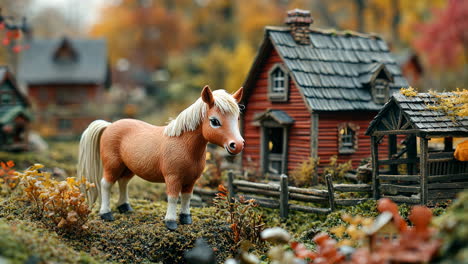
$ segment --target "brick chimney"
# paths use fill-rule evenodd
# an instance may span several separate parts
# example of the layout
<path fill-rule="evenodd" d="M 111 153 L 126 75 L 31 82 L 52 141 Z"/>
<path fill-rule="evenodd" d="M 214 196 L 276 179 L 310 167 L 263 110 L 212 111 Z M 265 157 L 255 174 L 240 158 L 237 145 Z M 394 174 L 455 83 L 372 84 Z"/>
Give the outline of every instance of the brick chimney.
<path fill-rule="evenodd" d="M 314 22 L 310 14 L 310 11 L 306 10 L 299 9 L 295 9 L 288 11 L 287 16 L 285 22 L 290 28 L 292 36 L 296 43 L 303 45 L 308 45 L 311 43 L 309 34 L 310 32 L 310 25 Z"/>

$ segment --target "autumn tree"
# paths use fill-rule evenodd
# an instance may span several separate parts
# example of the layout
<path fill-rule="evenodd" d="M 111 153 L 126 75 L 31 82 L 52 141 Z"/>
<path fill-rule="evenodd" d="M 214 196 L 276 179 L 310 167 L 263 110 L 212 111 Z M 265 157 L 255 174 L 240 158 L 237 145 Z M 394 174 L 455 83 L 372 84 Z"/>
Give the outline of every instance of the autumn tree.
<path fill-rule="evenodd" d="M 429 60 L 429 64 L 437 68 L 443 68 L 447 67 L 454 68 L 468 64 L 468 1 L 462 0 L 449 0 L 447 5 L 444 9 L 433 11 L 433 19 L 419 26 L 420 37 L 415 40 L 415 46 L 425 54 L 426 54 Z"/>
<path fill-rule="evenodd" d="M 90 35 L 97 37 L 105 37 L 108 41 L 111 64 L 115 65 L 118 59 L 123 58 L 129 60 L 132 64 L 147 70 L 152 70 L 163 66 L 166 58 L 173 52 L 179 52 L 190 46 L 192 37 L 191 31 L 183 16 L 174 10 L 170 10 L 163 5 L 158 5 L 150 1 L 123 0 L 120 3 L 108 5 L 102 10 L 101 19 L 91 30 Z"/>

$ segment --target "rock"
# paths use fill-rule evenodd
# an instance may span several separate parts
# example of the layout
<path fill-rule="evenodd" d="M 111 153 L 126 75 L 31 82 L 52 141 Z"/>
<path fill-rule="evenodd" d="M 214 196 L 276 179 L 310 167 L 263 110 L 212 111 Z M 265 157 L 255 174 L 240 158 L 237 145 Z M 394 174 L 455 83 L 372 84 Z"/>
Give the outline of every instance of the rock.
<path fill-rule="evenodd" d="M 214 264 L 216 263 L 214 254 L 213 250 L 202 238 L 198 238 L 195 243 L 195 247 L 194 248 L 190 250 L 185 252 L 184 256 L 188 264 Z"/>

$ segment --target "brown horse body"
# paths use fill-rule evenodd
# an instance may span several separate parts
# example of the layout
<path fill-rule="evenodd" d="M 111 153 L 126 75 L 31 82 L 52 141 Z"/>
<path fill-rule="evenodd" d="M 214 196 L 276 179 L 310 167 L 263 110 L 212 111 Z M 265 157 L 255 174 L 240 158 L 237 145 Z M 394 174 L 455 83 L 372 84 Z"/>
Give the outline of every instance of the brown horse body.
<path fill-rule="evenodd" d="M 102 134 L 100 144 L 100 152 L 104 169 L 104 173 L 103 177 L 110 182 L 115 182 L 122 178 L 133 177 L 135 174 L 144 179 L 151 182 L 165 182 L 167 185 L 167 195 L 177 196 L 180 192 L 184 193 L 191 192 L 194 184 L 201 174 L 205 166 L 205 160 L 206 146 L 208 142 L 204 139 L 200 128 L 194 131 L 186 132 L 177 137 L 170 137 L 163 134 L 165 127 L 155 126 L 149 124 L 142 121 L 130 119 L 122 119 L 108 126 Z"/>
<path fill-rule="evenodd" d="M 203 171 L 205 166 L 206 146 L 208 142 L 224 147 L 229 154 L 236 155 L 244 149 L 244 141 L 240 134 L 238 125 L 239 113 L 238 103 L 242 97 L 242 88 L 232 95 L 228 94 L 223 89 L 212 92 L 207 86 L 203 89 L 201 98 L 183 112 L 174 120 L 166 126 L 154 126 L 139 120 L 124 119 L 111 123 L 101 120 L 93 121 L 81 136 L 78 166 L 78 177 L 85 178 L 96 185 L 96 189 L 87 193 L 90 204 L 94 203 L 97 197 L 101 198 L 100 216 L 105 220 L 113 220 L 109 203 L 111 187 L 115 182 L 119 183 L 120 196 L 117 205 L 120 212 L 133 211 L 128 202 L 127 185 L 131 178 L 136 175 L 150 182 L 165 182 L 168 199 L 168 207 L 165 220 L 168 229 L 173 230 L 177 228 L 176 217 L 177 202 L 180 194 L 181 200 L 180 223 L 189 225 L 191 221 L 189 206 L 194 184 Z"/>

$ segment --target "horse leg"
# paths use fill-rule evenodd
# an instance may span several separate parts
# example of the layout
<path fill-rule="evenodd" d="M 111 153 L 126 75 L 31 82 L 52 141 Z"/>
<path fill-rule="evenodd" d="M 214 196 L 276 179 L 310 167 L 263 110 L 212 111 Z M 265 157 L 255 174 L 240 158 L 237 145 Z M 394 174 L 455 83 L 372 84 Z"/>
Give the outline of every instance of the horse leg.
<path fill-rule="evenodd" d="M 186 224 L 192 224 L 192 220 L 190 212 L 190 202 L 192 195 L 194 185 L 193 184 L 191 185 L 187 185 L 183 186 L 181 194 L 181 209 L 179 217 L 180 223 L 185 225 Z"/>
<path fill-rule="evenodd" d="M 111 189 L 115 181 L 107 180 L 110 178 L 107 172 L 105 171 L 102 179 L 101 180 L 101 205 L 99 213 L 101 218 L 102 219 L 106 221 L 113 221 L 114 219 L 110 207 L 110 201 Z"/>
<path fill-rule="evenodd" d="M 173 231 L 177 229 L 177 224 L 176 220 L 177 216 L 177 203 L 180 192 L 182 187 L 181 186 L 180 180 L 177 180 L 177 177 L 173 176 L 169 176 L 167 177 L 166 178 L 166 192 L 168 196 L 168 205 L 166 214 L 165 218 L 165 222 L 166 226 L 169 230 Z"/>
<path fill-rule="evenodd" d="M 117 203 L 117 208 L 121 214 L 122 213 L 133 212 L 133 208 L 130 206 L 128 196 L 128 182 L 130 181 L 134 174 L 129 169 L 125 169 L 125 170 L 122 174 L 122 176 L 118 179 L 119 189 L 119 199 Z"/>

